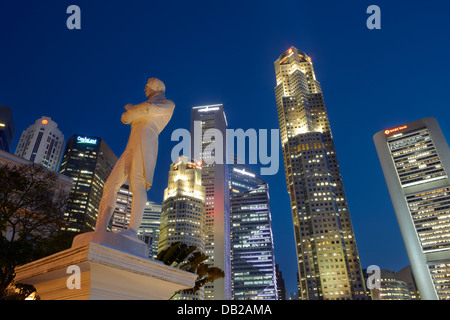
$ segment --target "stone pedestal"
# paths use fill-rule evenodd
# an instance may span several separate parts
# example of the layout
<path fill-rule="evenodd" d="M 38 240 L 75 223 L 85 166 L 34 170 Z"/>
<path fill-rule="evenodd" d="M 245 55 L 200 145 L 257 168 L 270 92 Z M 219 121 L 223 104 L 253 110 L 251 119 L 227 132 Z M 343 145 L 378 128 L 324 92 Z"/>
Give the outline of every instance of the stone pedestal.
<path fill-rule="evenodd" d="M 41 300 L 109 300 L 113 299 L 122 300 L 128 299 L 137 300 L 168 300 L 175 291 L 194 287 L 197 275 L 167 266 L 161 262 L 150 259 L 141 254 L 134 254 L 115 248 L 111 246 L 90 241 L 85 244 L 85 236 L 77 240 L 72 248 L 16 268 L 16 282 L 34 285 Z M 75 266 L 79 271 L 80 289 L 70 289 L 75 282 L 77 275 L 70 266 Z M 90 235 L 95 237 L 100 235 Z"/>
<path fill-rule="evenodd" d="M 132 254 L 143 257 L 148 257 L 149 250 L 147 244 L 137 238 L 137 236 L 128 235 L 127 232 L 129 230 L 125 230 L 125 232 L 102 232 L 100 231 L 83 233 L 76 236 L 73 240 L 72 244 L 72 248 L 82 246 L 88 244 L 92 242 L 100 244 L 120 250 Z"/>

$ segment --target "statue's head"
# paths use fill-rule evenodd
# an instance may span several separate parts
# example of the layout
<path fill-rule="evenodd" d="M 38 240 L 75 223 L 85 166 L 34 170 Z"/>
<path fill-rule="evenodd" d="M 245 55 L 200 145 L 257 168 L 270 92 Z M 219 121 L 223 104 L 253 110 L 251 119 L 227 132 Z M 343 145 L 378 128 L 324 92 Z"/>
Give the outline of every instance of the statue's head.
<path fill-rule="evenodd" d="M 165 91 L 165 87 L 164 83 L 160 80 L 156 78 L 150 78 L 147 83 L 145 88 L 145 92 L 147 97 L 153 96 L 158 93 L 164 93 Z"/>

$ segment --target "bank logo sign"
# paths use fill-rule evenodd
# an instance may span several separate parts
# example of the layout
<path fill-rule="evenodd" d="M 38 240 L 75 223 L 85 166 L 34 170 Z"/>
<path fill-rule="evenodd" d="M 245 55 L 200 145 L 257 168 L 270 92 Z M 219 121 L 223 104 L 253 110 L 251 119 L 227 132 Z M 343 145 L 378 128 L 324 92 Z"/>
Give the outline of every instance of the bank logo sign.
<path fill-rule="evenodd" d="M 97 144 L 97 139 L 90 138 L 86 137 L 78 136 L 77 138 L 77 142 L 80 143 Z"/>

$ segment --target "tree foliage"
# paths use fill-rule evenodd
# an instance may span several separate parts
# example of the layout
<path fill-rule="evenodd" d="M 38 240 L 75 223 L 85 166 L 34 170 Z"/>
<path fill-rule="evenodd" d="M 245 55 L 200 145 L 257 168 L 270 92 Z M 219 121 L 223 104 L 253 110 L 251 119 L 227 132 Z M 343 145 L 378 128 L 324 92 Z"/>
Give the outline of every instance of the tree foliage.
<path fill-rule="evenodd" d="M 58 182 L 57 174 L 37 164 L 15 166 L 9 165 L 0 165 L 0 299 L 6 299 L 8 292 L 18 293 L 11 289 L 15 275 L 14 271 L 16 267 L 66 248 L 73 234 L 61 231 L 61 227 L 65 225 L 64 218 L 64 211 L 67 199 L 69 195 Z M 20 284 L 18 291 L 20 298 L 29 293 L 30 288 Z"/>
<path fill-rule="evenodd" d="M 206 283 L 211 283 L 217 279 L 224 277 L 224 273 L 220 268 L 208 266 L 205 262 L 208 258 L 208 256 L 198 250 L 196 246 L 189 246 L 180 242 L 176 242 L 158 254 L 156 260 L 162 261 L 165 264 L 186 271 L 197 274 L 197 278 L 195 282 L 195 286 L 192 288 L 175 292 L 171 298 L 181 292 L 191 294 L 198 292 Z"/>

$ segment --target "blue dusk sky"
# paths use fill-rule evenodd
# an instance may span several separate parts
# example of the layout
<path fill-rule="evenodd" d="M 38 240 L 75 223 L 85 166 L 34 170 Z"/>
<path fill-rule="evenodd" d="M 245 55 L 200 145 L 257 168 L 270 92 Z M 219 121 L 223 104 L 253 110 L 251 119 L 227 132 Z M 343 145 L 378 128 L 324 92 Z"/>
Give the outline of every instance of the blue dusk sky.
<path fill-rule="evenodd" d="M 445 135 L 450 138 L 449 79 L 450 61 L 448 57 L 450 26 L 448 19 L 450 4 L 442 0 L 410 1 L 359 0 L 355 1 L 249 0 L 233 1 L 113 1 L 3 1 L 0 6 L 0 104 L 13 108 L 16 131 L 13 147 L 14 151 L 22 131 L 43 115 L 55 120 L 67 139 L 75 133 L 102 137 L 118 156 L 125 150 L 130 128 L 119 121 L 125 104 L 145 101 L 144 87 L 149 77 L 158 77 L 166 83 L 166 96 L 176 103 L 175 115 L 160 136 L 160 145 L 154 185 L 149 194 L 149 199 L 161 204 L 170 162 L 170 152 L 177 142 L 171 142 L 171 133 L 178 128 L 189 129 L 190 111 L 193 106 L 222 103 L 231 129 L 278 129 L 278 123 L 274 91 L 275 84 L 274 61 L 292 45 L 312 57 L 317 78 L 321 83 L 344 182 L 362 267 L 373 265 L 397 271 L 409 263 L 372 139 L 376 132 L 425 117 L 436 117 Z M 280 167 L 277 175 L 262 177 L 269 183 L 276 261 L 281 267 L 289 292 L 295 291 L 297 270 L 291 213 L 280 149 Z M 66 8 L 73 3 L 81 8 L 81 30 L 68 30 Z M 369 30 L 366 26 L 368 6 L 373 4 L 381 7 L 381 30 Z"/>

